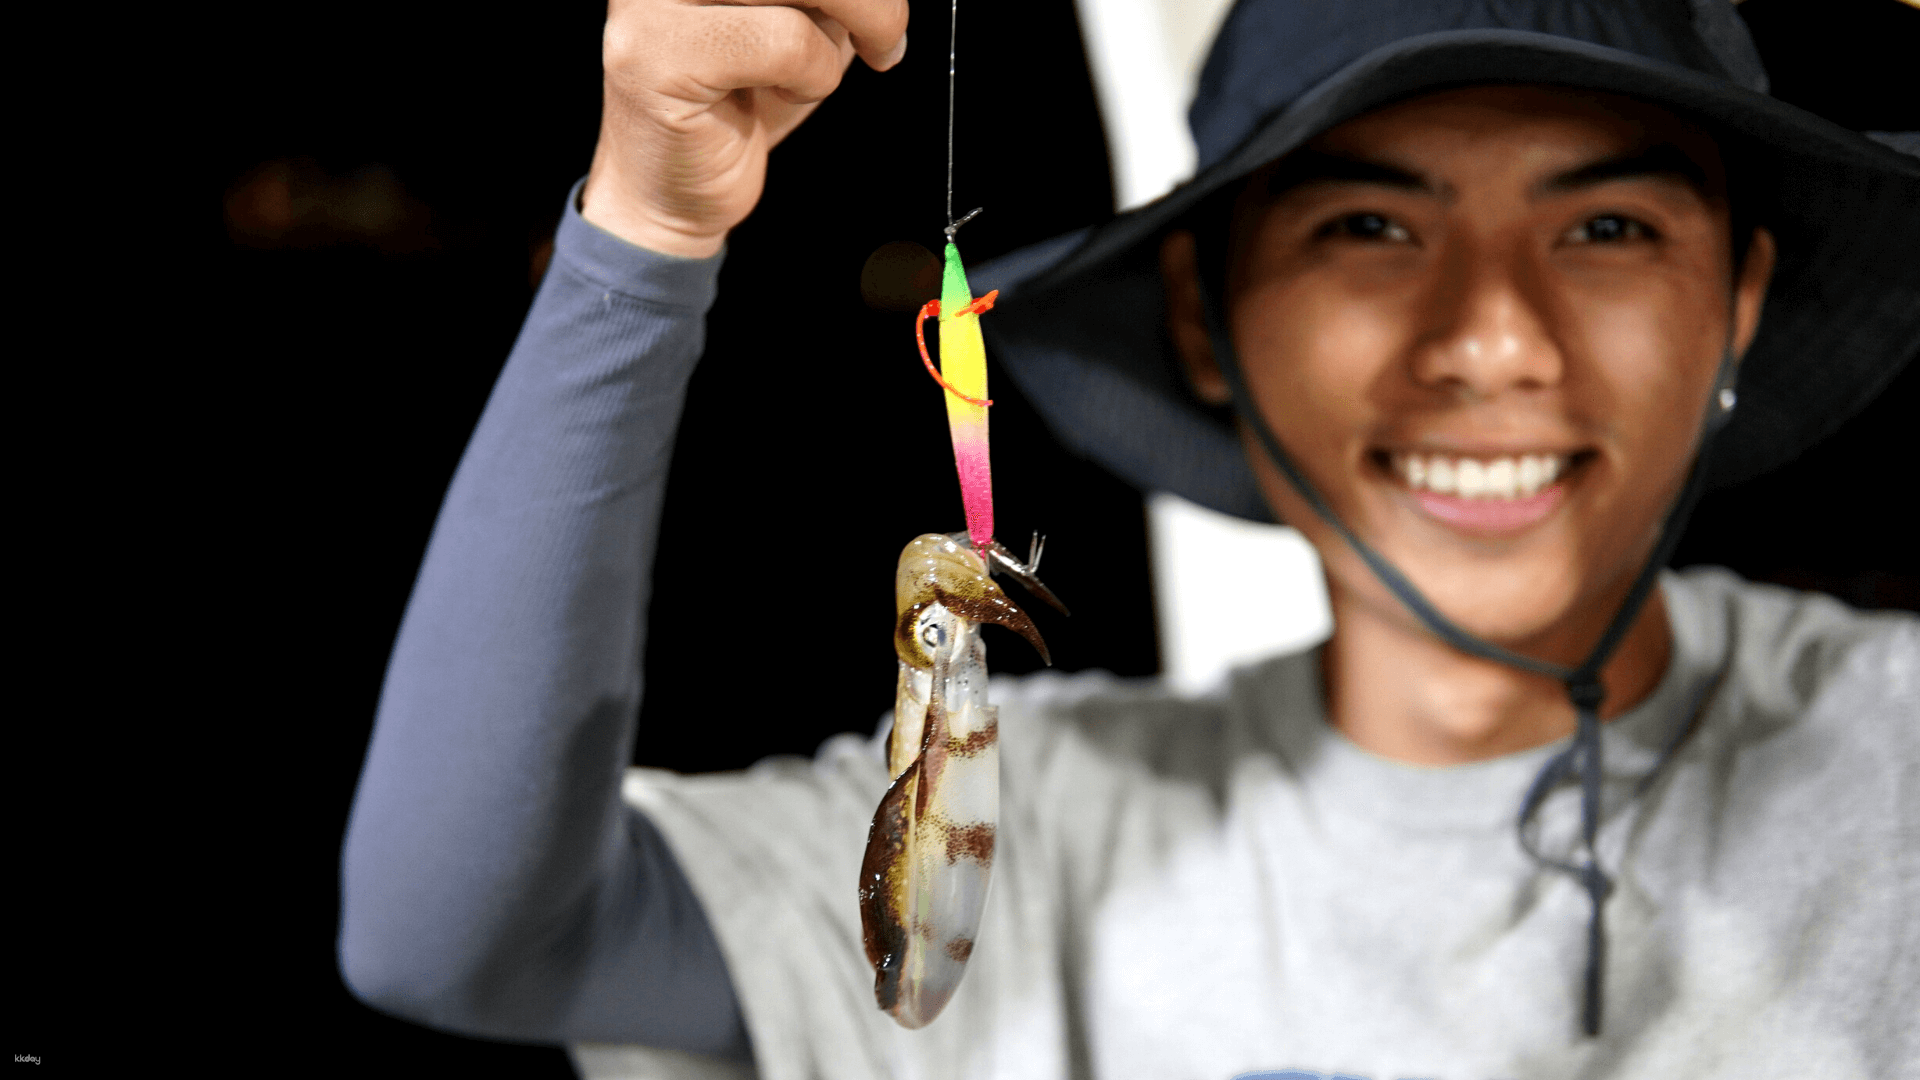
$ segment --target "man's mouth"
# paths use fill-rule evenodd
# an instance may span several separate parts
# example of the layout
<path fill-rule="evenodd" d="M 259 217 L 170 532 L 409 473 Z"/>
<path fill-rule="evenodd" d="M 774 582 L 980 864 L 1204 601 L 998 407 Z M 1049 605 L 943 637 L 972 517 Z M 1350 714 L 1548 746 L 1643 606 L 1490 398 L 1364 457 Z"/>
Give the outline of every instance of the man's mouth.
<path fill-rule="evenodd" d="M 1406 488 L 1423 511 L 1449 525 L 1475 533 L 1504 534 L 1522 530 L 1548 517 L 1565 499 L 1568 478 L 1593 455 L 1587 452 L 1569 454 L 1542 452 L 1485 457 L 1404 452 L 1386 454 L 1389 470 Z"/>

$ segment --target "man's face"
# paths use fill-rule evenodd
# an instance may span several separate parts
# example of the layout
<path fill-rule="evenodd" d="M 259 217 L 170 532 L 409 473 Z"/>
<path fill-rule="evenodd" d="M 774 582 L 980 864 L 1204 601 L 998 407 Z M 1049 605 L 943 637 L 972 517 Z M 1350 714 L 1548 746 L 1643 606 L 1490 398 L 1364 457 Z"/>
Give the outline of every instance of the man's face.
<path fill-rule="evenodd" d="M 1648 553 L 1693 457 L 1720 356 L 1743 351 L 1756 325 L 1773 248 L 1760 236 L 1735 281 L 1719 155 L 1710 139 L 1660 110 L 1621 99 L 1524 88 L 1475 88 L 1425 96 L 1340 125 L 1246 191 L 1238 208 L 1228 293 L 1231 326 L 1252 396 L 1270 424 L 1332 507 L 1457 622 L 1482 635 L 1575 658 L 1592 637 L 1583 624 L 1604 619 Z M 1339 591 L 1400 622 L 1410 618 L 1295 493 L 1249 437 L 1249 456 L 1276 511 L 1315 540 Z M 1203 396 L 1225 398 L 1217 376 L 1174 295 L 1174 328 Z"/>

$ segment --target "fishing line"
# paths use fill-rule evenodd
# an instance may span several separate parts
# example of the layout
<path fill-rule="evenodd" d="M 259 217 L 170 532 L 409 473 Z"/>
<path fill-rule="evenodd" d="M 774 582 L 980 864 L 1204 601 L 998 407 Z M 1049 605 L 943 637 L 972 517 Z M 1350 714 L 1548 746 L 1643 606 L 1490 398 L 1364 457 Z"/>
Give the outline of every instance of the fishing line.
<path fill-rule="evenodd" d="M 953 203 L 954 181 L 957 48 L 957 22 L 958 0 L 953 0 L 951 7 L 949 49 L 949 101 L 947 135 L 946 233 L 950 241 L 958 225 L 954 220 Z"/>
<path fill-rule="evenodd" d="M 983 208 L 976 208 L 958 219 L 954 215 L 955 127 L 957 87 L 957 22 L 958 0 L 953 0 L 950 17 L 949 60 L 949 101 L 947 130 L 946 217 L 945 235 L 948 242 L 952 243 L 957 230 L 980 213 Z"/>

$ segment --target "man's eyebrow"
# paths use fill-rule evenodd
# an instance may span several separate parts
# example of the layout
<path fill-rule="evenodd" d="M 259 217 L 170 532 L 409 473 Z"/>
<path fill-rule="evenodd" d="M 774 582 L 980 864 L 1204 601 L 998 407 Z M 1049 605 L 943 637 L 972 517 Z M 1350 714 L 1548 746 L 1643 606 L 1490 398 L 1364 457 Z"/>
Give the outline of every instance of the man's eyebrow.
<path fill-rule="evenodd" d="M 1291 156 L 1278 165 L 1268 179 L 1267 197 L 1278 197 L 1294 187 L 1313 182 L 1337 182 L 1372 184 L 1430 194 L 1438 193 L 1436 186 L 1426 177 L 1383 162 L 1313 151 L 1304 151 Z"/>
<path fill-rule="evenodd" d="M 1678 147 L 1670 144 L 1663 144 L 1625 155 L 1600 160 L 1554 176 L 1543 183 L 1540 188 L 1546 192 L 1567 192 L 1615 180 L 1666 176 L 1680 178 L 1702 194 L 1707 192 L 1707 176 L 1704 168 Z"/>

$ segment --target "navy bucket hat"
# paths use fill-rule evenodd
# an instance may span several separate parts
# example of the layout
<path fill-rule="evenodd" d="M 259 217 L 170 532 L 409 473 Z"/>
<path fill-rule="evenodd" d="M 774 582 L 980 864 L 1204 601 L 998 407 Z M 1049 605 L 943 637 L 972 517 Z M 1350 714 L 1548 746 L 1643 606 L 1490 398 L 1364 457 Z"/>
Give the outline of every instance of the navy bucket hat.
<path fill-rule="evenodd" d="M 1729 152 L 1729 171 L 1744 211 L 1775 234 L 1780 254 L 1757 336 L 1739 369 L 1739 408 L 1717 437 L 1706 483 L 1722 487 L 1783 464 L 1832 431 L 1872 399 L 1920 347 L 1920 162 L 1912 136 L 1866 137 L 1770 97 L 1759 56 L 1729 0 L 1239 0 L 1212 47 L 1189 118 L 1200 160 L 1197 177 L 1155 202 L 1096 227 L 1044 242 L 984 266 L 974 275 L 976 288 L 1002 290 L 993 319 L 983 321 L 994 353 L 1064 443 L 1142 489 L 1170 491 L 1211 508 L 1253 520 L 1272 519 L 1234 429 L 1232 410 L 1202 404 L 1189 389 L 1168 335 L 1158 259 L 1159 241 L 1213 197 L 1335 125 L 1399 100 L 1451 87 L 1491 84 L 1539 84 L 1620 94 L 1661 105 L 1715 133 Z"/>

